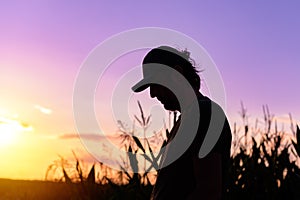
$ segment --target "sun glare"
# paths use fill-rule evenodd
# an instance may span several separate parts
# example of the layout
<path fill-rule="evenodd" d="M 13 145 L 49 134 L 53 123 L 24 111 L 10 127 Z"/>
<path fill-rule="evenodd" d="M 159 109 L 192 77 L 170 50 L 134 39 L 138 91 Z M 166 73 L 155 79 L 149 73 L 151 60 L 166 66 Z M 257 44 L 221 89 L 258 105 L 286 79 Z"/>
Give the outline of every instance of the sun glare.
<path fill-rule="evenodd" d="M 8 145 L 14 142 L 19 132 L 19 127 L 14 124 L 0 124 L 0 146 Z"/>
<path fill-rule="evenodd" d="M 0 118 L 0 147 L 2 146 L 6 146 L 14 143 L 17 142 L 18 136 L 21 132 L 27 129 L 26 125 L 22 125 L 19 121 L 10 119 L 2 118 Z"/>

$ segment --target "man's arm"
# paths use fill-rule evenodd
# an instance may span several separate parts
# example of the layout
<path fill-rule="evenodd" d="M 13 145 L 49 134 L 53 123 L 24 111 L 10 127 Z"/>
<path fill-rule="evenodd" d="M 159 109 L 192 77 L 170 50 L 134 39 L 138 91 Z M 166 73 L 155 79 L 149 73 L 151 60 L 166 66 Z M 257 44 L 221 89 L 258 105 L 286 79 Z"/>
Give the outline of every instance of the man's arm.
<path fill-rule="evenodd" d="M 220 200 L 222 195 L 222 158 L 220 153 L 211 153 L 204 158 L 200 159 L 197 157 L 193 157 L 193 162 L 194 174 L 196 182 L 196 187 L 194 191 L 192 192 L 188 198 L 188 200 L 196 199 L 211 200 Z"/>

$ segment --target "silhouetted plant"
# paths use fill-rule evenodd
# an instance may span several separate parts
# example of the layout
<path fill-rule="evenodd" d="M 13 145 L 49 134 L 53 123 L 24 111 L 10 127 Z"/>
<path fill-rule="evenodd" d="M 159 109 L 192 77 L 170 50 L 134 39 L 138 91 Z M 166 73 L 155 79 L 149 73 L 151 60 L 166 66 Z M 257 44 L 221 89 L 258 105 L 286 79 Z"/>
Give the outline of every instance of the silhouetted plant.
<path fill-rule="evenodd" d="M 140 111 L 140 118 L 136 114 L 134 117 L 139 124 L 142 128 L 144 137 L 142 142 L 134 133 L 134 129 L 129 131 L 125 128 L 122 122 L 119 122 L 122 141 L 126 143 L 124 146 L 126 151 L 129 162 L 129 166 L 125 169 L 121 164 L 120 167 L 125 175 L 128 183 L 124 185 L 120 185 L 117 191 L 122 194 L 122 199 L 149 199 L 153 187 L 149 179 L 149 173 L 152 168 L 157 169 L 158 167 L 158 161 L 161 155 L 160 151 L 155 155 L 147 138 L 146 137 L 146 131 L 149 126 L 151 122 L 151 116 L 145 116 L 140 102 L 138 102 L 138 106 Z M 138 159 L 138 155 L 142 155 L 144 163 L 143 170 L 138 170 L 141 166 Z M 116 186 L 111 180 L 108 184 L 113 184 L 116 189 Z M 150 166 L 147 168 L 146 162 L 148 162 Z"/>
<path fill-rule="evenodd" d="M 274 116 L 270 114 L 268 107 L 263 106 L 265 126 L 264 132 L 255 128 L 254 131 L 256 131 L 255 136 L 259 135 L 259 139 L 255 139 L 252 135 L 252 141 L 246 145 L 241 144 L 240 138 L 234 137 L 239 142 L 233 141 L 239 144 L 235 148 L 239 147 L 239 152 L 234 154 L 231 160 L 231 166 L 230 171 L 231 179 L 227 189 L 227 199 L 300 199 L 300 190 L 299 166 L 296 165 L 295 159 L 298 159 L 300 154 L 298 141 L 300 141 L 300 132 L 297 125 L 297 141 L 291 140 L 287 133 L 277 131 L 277 124 L 275 121 L 275 131 L 272 132 L 271 127 L 273 122 Z M 296 153 L 293 160 L 291 157 L 291 151 Z M 249 130 L 245 126 L 244 131 Z M 235 130 L 233 134 L 238 134 Z M 245 112 L 243 116 L 247 116 Z M 244 112 L 246 110 L 242 108 Z"/>
<path fill-rule="evenodd" d="M 227 186 L 227 191 L 225 199 L 275 199 L 300 199 L 300 170 L 297 164 L 300 159 L 300 131 L 298 125 L 295 131 L 291 116 L 290 115 L 293 135 L 277 130 L 277 123 L 274 117 L 270 112 L 268 106 L 263 106 L 264 119 L 264 128 L 259 128 L 257 118 L 254 127 L 249 127 L 247 111 L 242 103 L 242 109 L 241 116 L 243 120 L 243 127 L 239 128 L 234 123 L 233 134 L 231 165 L 228 170 L 231 178 Z M 166 144 L 165 140 L 155 143 L 157 151 L 154 153 L 152 144 L 147 138 L 141 139 L 135 135 L 135 129 L 134 124 L 131 130 L 128 130 L 123 123 L 119 121 L 120 136 L 126 156 L 123 160 L 119 171 L 114 171 L 102 163 L 93 164 L 88 173 L 84 173 L 81 163 L 73 152 L 77 164 L 73 165 L 62 157 L 49 166 L 46 177 L 50 174 L 57 173 L 56 180 L 65 182 L 76 187 L 71 190 L 78 199 L 149 199 L 153 187 L 149 177 L 151 175 L 155 177 L 155 170 L 158 169 L 160 158 L 162 154 L 162 147 Z M 139 123 L 143 130 L 144 135 L 151 122 L 151 117 L 144 114 L 141 104 L 138 103 L 140 111 L 140 117 L 135 115 L 135 120 Z M 95 166 L 99 166 L 99 172 L 97 177 Z M 139 163 L 144 161 L 144 166 Z M 142 165 L 144 170 L 139 170 Z M 165 134 L 168 135 L 168 129 Z"/>

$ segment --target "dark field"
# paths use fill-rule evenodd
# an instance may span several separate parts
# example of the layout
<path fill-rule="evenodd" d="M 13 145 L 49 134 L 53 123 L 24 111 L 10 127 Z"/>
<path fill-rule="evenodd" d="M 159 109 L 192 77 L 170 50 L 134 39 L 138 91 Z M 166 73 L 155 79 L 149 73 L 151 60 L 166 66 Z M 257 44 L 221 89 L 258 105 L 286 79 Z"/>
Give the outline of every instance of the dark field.
<path fill-rule="evenodd" d="M 59 199 L 79 199 L 72 192 L 79 186 L 74 184 L 72 185 L 68 185 L 65 183 L 61 183 L 41 181 L 32 181 L 18 180 L 0 179 L 0 199 L 3 200 L 19 199 L 20 200 L 42 199 L 46 200 Z"/>
<path fill-rule="evenodd" d="M 12 180 L 8 179 L 0 179 L 0 200 L 91 200 L 95 199 L 100 200 L 105 199 L 149 199 L 149 195 L 152 189 L 152 186 L 143 186 L 132 184 L 129 188 L 128 185 L 118 186 L 111 184 L 102 184 L 76 183 L 57 182 L 45 181 Z M 145 193 L 147 190 L 147 194 Z"/>
<path fill-rule="evenodd" d="M 105 195 L 109 189 L 107 185 L 101 185 L 101 187 L 97 187 L 97 190 L 92 191 L 93 187 L 90 188 L 90 190 L 85 190 L 82 184 L 76 183 L 53 182 L 47 181 L 36 181 L 18 180 L 0 179 L 0 199 L 3 200 L 54 200 L 73 199 L 71 200 L 84 199 L 95 199 L 92 197 L 97 195 L 98 199 L 105 199 L 100 197 Z"/>

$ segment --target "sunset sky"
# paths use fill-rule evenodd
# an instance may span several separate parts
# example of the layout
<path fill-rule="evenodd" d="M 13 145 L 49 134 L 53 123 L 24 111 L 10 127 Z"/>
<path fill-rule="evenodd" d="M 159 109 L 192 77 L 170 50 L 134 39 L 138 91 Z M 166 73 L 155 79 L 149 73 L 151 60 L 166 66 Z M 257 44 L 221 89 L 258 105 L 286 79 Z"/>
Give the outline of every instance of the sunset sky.
<path fill-rule="evenodd" d="M 0 1 L 0 150 L 0 178 L 43 179 L 48 165 L 60 155 L 67 157 L 72 155 L 72 149 L 83 157 L 91 160 L 77 136 L 72 107 L 73 88 L 82 63 L 96 46 L 111 36 L 130 29 L 148 27 L 158 27 L 172 29 L 188 35 L 205 48 L 217 66 L 223 80 L 226 93 L 227 103 L 226 110 L 230 123 L 241 122 L 239 115 L 241 100 L 248 111 L 250 123 L 257 118 L 262 118 L 262 105 L 268 105 L 272 114 L 276 115 L 280 124 L 289 120 L 288 114 L 291 113 L 295 121 L 300 122 L 300 77 L 300 17 L 299 13 L 300 3 L 296 1 L 256 1 L 247 2 L 235 1 L 191 1 L 187 3 L 170 1 L 76 1 L 7 1 Z M 117 80 L 125 73 L 123 65 L 135 67 L 140 64 L 147 50 L 132 53 L 115 62 L 107 73 L 105 81 L 97 88 L 108 93 L 114 87 L 110 84 Z M 146 104 L 157 104 L 157 101 L 147 99 L 148 93 L 140 94 L 132 94 L 129 87 L 127 93 L 132 95 L 131 104 L 136 105 L 137 99 Z M 96 114 L 100 119 L 105 118 L 105 112 L 101 112 L 101 108 L 111 109 L 103 103 L 101 94 L 95 93 Z M 105 122 L 109 133 L 116 133 L 117 123 Z M 128 109 L 132 116 L 135 112 L 130 105 Z M 154 106 L 158 113 L 163 109 Z M 283 127 L 290 132 L 289 124 Z M 142 77 L 136 77 L 137 81 Z"/>

